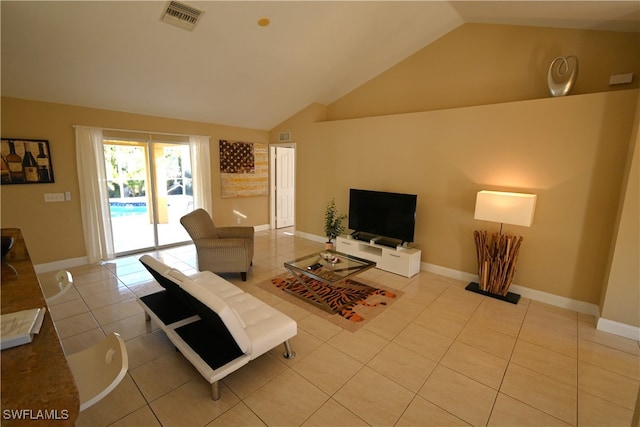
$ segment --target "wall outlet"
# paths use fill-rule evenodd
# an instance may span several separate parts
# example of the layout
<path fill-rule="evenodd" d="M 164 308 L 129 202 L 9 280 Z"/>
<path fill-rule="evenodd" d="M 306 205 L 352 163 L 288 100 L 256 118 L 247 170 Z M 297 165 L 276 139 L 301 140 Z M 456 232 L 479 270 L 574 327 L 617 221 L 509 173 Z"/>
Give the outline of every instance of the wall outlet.
<path fill-rule="evenodd" d="M 65 201 L 65 197 L 64 193 L 45 193 L 44 196 L 44 201 L 47 202 L 63 202 Z"/>
<path fill-rule="evenodd" d="M 241 224 L 241 218 L 239 217 L 236 219 L 237 223 L 237 224 Z"/>

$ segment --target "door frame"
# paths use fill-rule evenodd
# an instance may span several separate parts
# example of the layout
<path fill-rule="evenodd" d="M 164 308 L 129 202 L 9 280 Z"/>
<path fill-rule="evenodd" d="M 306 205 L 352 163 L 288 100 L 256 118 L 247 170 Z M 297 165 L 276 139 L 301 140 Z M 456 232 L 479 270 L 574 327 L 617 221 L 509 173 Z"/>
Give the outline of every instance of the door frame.
<path fill-rule="evenodd" d="M 151 246 L 147 246 L 131 249 L 125 249 L 117 250 L 114 235 L 114 226 L 111 227 L 111 239 L 114 240 L 114 256 L 124 256 L 137 253 L 168 248 L 185 244 L 189 242 L 190 238 L 186 235 L 185 240 L 174 242 L 164 243 L 160 243 L 159 214 L 158 197 L 160 181 L 158 181 L 163 179 L 157 175 L 158 169 L 156 162 L 155 150 L 159 147 L 162 148 L 166 146 L 185 146 L 189 148 L 189 156 L 190 154 L 190 146 L 188 142 L 178 141 L 161 141 L 154 139 L 144 139 L 113 137 L 102 137 L 102 144 L 103 150 L 105 145 L 111 145 L 132 146 L 144 149 L 147 188 L 146 186 L 146 200 L 150 226 L 152 233 L 152 241 Z"/>
<path fill-rule="evenodd" d="M 276 177 L 277 177 L 276 170 L 276 161 L 275 159 L 277 147 L 288 148 L 292 148 L 294 151 L 294 169 L 296 172 L 294 175 L 294 188 L 295 186 L 294 195 L 294 228 L 296 221 L 296 216 L 295 201 L 297 189 L 297 182 L 296 177 L 297 171 L 297 150 L 296 143 L 291 142 L 289 143 L 277 143 L 269 144 L 269 189 L 270 187 L 269 196 L 269 215 L 270 221 L 269 223 L 270 229 L 276 229 L 276 190 L 277 186 Z"/>

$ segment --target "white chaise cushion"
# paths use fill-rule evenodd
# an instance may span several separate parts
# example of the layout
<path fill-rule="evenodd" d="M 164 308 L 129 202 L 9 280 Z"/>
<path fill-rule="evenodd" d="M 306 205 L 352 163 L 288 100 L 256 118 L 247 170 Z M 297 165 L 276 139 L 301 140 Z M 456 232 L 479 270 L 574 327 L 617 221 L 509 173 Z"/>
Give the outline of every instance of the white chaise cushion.
<path fill-rule="evenodd" d="M 144 255 L 140 257 L 140 261 L 149 266 L 154 270 L 160 274 L 166 277 L 171 269 L 171 267 L 165 264 L 153 257 L 148 255 Z"/>
<path fill-rule="evenodd" d="M 164 275 L 179 284 L 189 277 L 180 271 L 174 268 L 170 268 L 168 272 Z"/>
<path fill-rule="evenodd" d="M 225 300 L 235 311 L 245 324 L 245 330 L 251 342 L 251 359 L 254 359 L 287 340 L 289 340 L 297 334 L 297 325 L 296 321 L 252 295 L 247 293 L 242 293 L 231 297 Z"/>
<path fill-rule="evenodd" d="M 231 296 L 243 293 L 244 291 L 223 278 L 212 272 L 208 271 L 202 271 L 190 276 L 189 279 L 201 285 L 217 295 L 219 298 L 226 299 Z"/>
<path fill-rule="evenodd" d="M 239 318 L 237 313 L 221 298 L 215 294 L 202 283 L 198 283 L 190 279 L 185 279 L 179 286 L 218 315 L 234 338 L 241 351 L 246 354 L 252 352 L 252 343 L 250 338 L 245 330 L 243 321 Z"/>

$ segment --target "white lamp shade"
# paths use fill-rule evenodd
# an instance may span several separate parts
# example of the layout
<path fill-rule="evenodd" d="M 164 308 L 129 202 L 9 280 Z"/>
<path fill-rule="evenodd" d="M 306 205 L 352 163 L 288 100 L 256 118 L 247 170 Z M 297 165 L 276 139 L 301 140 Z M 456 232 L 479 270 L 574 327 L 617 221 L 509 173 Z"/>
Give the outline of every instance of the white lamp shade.
<path fill-rule="evenodd" d="M 501 223 L 530 227 L 532 223 L 534 214 L 537 196 L 532 194 L 490 191 L 484 190 L 478 192 L 477 195 L 474 218 L 476 219 Z"/>

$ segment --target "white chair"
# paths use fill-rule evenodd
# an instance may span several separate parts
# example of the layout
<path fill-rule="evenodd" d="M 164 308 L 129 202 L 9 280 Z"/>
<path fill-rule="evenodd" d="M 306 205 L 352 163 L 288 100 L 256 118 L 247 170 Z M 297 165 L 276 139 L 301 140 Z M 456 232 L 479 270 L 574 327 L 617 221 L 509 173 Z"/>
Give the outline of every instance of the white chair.
<path fill-rule="evenodd" d="M 46 300 L 49 303 L 51 303 L 58 299 L 65 293 L 73 286 L 73 278 L 70 272 L 66 270 L 61 270 L 56 273 L 55 278 L 55 283 L 41 283 L 42 290 Z"/>
<path fill-rule="evenodd" d="M 112 333 L 99 343 L 89 348 L 68 356 L 67 359 L 76 383 L 79 392 L 80 402 L 80 411 L 85 410 L 103 398 L 113 390 L 125 376 L 128 369 L 128 357 L 124 340 L 116 333 Z"/>

